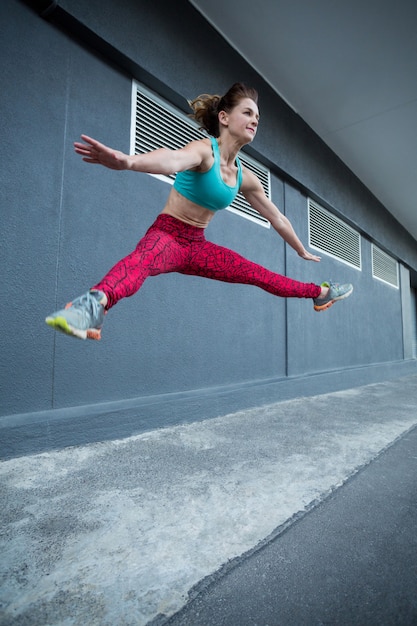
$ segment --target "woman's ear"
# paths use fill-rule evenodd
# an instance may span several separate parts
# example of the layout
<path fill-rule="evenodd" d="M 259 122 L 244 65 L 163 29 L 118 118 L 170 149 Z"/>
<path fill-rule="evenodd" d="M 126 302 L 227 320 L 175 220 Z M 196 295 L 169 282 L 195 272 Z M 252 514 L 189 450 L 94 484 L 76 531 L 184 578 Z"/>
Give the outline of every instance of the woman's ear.
<path fill-rule="evenodd" d="M 228 115 L 225 110 L 221 110 L 220 112 L 219 110 L 218 117 L 219 123 L 224 126 L 228 126 Z"/>

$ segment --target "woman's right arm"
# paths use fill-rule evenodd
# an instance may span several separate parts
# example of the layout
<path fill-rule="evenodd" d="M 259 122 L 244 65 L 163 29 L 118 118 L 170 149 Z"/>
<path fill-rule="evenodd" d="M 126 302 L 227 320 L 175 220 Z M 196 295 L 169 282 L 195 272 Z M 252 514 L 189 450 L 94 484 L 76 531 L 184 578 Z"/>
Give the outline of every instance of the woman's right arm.
<path fill-rule="evenodd" d="M 147 173 L 169 175 L 181 171 L 194 168 L 200 166 L 205 158 L 212 154 L 206 140 L 199 140 L 191 142 L 181 149 L 173 150 L 162 148 L 144 154 L 128 155 L 120 151 L 111 148 L 86 135 L 80 135 L 85 143 L 75 142 L 74 147 L 76 153 L 82 156 L 85 162 L 93 164 L 100 164 L 114 170 L 130 170 Z"/>

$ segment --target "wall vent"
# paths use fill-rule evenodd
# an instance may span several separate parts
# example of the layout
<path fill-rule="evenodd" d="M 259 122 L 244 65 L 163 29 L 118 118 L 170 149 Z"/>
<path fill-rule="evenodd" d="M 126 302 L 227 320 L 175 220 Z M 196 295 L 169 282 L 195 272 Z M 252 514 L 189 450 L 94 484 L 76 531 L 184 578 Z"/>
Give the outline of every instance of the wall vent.
<path fill-rule="evenodd" d="M 382 281 L 387 284 L 396 288 L 399 288 L 399 273 L 398 262 L 372 243 L 372 274 L 374 278 Z"/>
<path fill-rule="evenodd" d="M 154 94 L 133 80 L 132 95 L 131 154 L 142 154 L 158 148 L 165 147 L 171 149 L 177 149 L 182 147 L 190 141 L 208 137 L 205 133 L 199 130 L 198 125 L 188 116 Z M 229 210 L 261 225 L 270 228 L 270 223 L 255 210 L 251 206 L 241 194 L 239 194 L 227 210 Z M 270 174 L 269 170 L 247 155 L 240 152 L 239 157 L 243 165 L 258 176 L 268 198 L 270 198 Z M 172 184 L 176 175 L 157 177 Z"/>
<path fill-rule="evenodd" d="M 310 246 L 356 269 L 361 269 L 361 243 L 359 233 L 328 211 L 309 198 L 308 205 L 309 243 Z"/>

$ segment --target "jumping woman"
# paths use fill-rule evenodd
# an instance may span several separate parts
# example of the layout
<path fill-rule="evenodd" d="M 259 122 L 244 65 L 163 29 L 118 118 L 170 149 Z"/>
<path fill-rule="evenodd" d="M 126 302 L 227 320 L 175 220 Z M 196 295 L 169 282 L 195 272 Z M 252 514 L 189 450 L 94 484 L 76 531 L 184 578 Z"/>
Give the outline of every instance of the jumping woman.
<path fill-rule="evenodd" d="M 273 272 L 244 258 L 233 251 L 205 240 L 205 229 L 217 211 L 228 207 L 240 191 L 253 208 L 269 221 L 278 234 L 305 260 L 317 262 L 321 259 L 307 251 L 297 236 L 290 222 L 267 197 L 258 178 L 240 163 L 238 155 L 241 148 L 253 141 L 259 124 L 258 95 L 256 91 L 237 82 L 223 96 L 202 94 L 190 103 L 194 118 L 210 137 L 190 142 L 181 149 L 173 150 L 162 148 L 143 154 L 131 156 L 110 148 L 85 135 L 81 136 L 83 143 L 74 142 L 75 151 L 88 163 L 99 164 L 114 170 L 126 170 L 165 175 L 177 174 L 164 208 L 132 253 L 121 260 L 94 286 L 86 293 L 46 318 L 46 323 L 55 329 L 82 339 L 100 339 L 104 314 L 121 299 L 135 294 L 147 277 L 170 272 L 199 276 L 226 282 L 254 285 L 280 297 L 312 298 L 315 311 L 322 311 L 353 293 L 352 285 L 326 282 L 321 285 L 300 282 Z"/>

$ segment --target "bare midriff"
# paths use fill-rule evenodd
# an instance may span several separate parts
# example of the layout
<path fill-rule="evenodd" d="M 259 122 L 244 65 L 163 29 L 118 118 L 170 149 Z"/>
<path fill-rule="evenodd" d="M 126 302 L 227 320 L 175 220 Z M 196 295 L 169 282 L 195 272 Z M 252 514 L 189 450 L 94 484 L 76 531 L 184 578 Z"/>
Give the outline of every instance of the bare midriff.
<path fill-rule="evenodd" d="M 172 188 L 168 197 L 167 202 L 162 212 L 163 214 L 167 214 L 187 224 L 200 228 L 206 228 L 209 223 L 214 216 L 215 212 L 194 203 L 183 196 L 173 188 Z"/>

